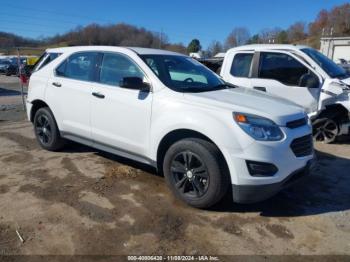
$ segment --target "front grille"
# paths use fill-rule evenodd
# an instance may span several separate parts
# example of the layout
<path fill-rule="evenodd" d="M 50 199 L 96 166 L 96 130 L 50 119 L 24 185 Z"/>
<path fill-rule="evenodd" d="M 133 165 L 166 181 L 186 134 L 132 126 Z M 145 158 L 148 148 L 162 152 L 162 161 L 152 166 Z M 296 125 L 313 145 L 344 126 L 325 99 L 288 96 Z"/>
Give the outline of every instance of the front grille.
<path fill-rule="evenodd" d="M 307 120 L 306 118 L 302 118 L 300 119 L 296 119 L 298 120 L 291 121 L 286 124 L 287 127 L 292 129 L 297 128 L 303 126 L 307 124 Z"/>
<path fill-rule="evenodd" d="M 313 151 L 313 140 L 312 135 L 307 135 L 293 140 L 290 146 L 292 150 L 296 157 L 302 157 L 310 155 L 312 155 Z"/>

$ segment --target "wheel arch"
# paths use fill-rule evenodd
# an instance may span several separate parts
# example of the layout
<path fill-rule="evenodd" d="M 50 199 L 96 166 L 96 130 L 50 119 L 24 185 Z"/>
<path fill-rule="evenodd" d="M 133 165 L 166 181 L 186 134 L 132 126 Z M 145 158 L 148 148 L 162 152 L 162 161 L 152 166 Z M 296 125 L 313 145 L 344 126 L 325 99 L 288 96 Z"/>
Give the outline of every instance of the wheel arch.
<path fill-rule="evenodd" d="M 344 118 L 347 120 L 349 120 L 349 111 L 341 104 L 336 104 L 329 105 L 323 110 L 321 112 L 316 119 L 325 117 L 337 120 L 343 120 Z"/>
<path fill-rule="evenodd" d="M 32 102 L 32 107 L 30 113 L 30 121 L 33 122 L 34 122 L 34 118 L 37 111 L 41 108 L 46 107 L 50 108 L 47 103 L 46 104 L 43 100 L 37 99 L 33 101 Z"/>
<path fill-rule="evenodd" d="M 229 169 L 228 164 L 224 155 L 219 146 L 211 139 L 207 136 L 203 134 L 200 132 L 190 129 L 184 128 L 180 128 L 182 129 L 177 129 L 169 132 L 162 138 L 158 145 L 156 157 L 157 162 L 157 166 L 158 172 L 162 173 L 162 167 L 165 154 L 170 147 L 172 145 L 178 141 L 188 138 L 197 138 L 202 139 L 211 143 L 217 148 L 220 154 L 221 160 L 222 160 L 226 170 L 229 172 Z"/>

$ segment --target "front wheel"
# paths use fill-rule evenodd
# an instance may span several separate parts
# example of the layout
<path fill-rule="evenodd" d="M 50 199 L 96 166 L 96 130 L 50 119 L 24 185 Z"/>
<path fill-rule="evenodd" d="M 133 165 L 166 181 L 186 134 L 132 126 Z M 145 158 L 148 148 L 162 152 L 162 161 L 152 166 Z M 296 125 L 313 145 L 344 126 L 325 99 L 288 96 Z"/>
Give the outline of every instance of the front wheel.
<path fill-rule="evenodd" d="M 62 137 L 61 139 L 60 133 L 53 115 L 49 108 L 45 107 L 38 110 L 35 115 L 34 120 L 34 129 L 37 140 L 42 148 L 51 151 L 59 151 L 64 145 L 64 141 Z"/>
<path fill-rule="evenodd" d="M 176 196 L 189 205 L 199 208 L 207 208 L 212 206 L 221 200 L 227 191 L 229 183 L 229 177 L 225 169 L 225 165 L 219 152 L 215 145 L 205 140 L 192 138 L 181 140 L 172 145 L 166 153 L 163 164 L 163 171 L 168 184 Z"/>
<path fill-rule="evenodd" d="M 339 127 L 338 123 L 334 120 L 330 118 L 322 118 L 315 120 L 313 124 L 313 136 L 315 141 L 319 141 L 327 144 L 335 142 L 336 139 L 339 133 Z"/>

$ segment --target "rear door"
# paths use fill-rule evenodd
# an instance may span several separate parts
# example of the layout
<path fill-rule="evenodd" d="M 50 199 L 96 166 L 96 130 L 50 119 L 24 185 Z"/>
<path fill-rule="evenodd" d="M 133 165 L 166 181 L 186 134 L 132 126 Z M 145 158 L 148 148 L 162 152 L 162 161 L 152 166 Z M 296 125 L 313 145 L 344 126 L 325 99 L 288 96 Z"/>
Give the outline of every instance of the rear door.
<path fill-rule="evenodd" d="M 263 52 L 257 52 L 255 55 L 254 61 L 252 69 L 251 86 L 252 88 L 272 94 L 289 100 L 303 107 L 309 114 L 318 110 L 318 102 L 321 90 L 321 84 L 322 78 L 304 61 L 289 52 L 279 51 L 269 51 Z M 315 83 L 312 85 L 309 83 Z"/>
<path fill-rule="evenodd" d="M 71 55 L 56 68 L 53 76 L 49 80 L 46 96 L 50 106 L 51 107 L 59 125 L 61 131 L 65 133 L 66 136 L 74 136 L 83 139 L 91 139 L 90 121 L 91 105 L 93 86 L 93 81 L 95 80 L 97 69 L 96 71 L 98 52 L 80 52 Z"/>
<path fill-rule="evenodd" d="M 253 51 L 240 51 L 242 52 L 238 52 L 231 54 L 229 54 L 230 57 L 225 58 L 229 61 L 233 61 L 232 62 L 231 64 L 226 66 L 224 74 L 224 80 L 230 83 L 241 87 L 245 87 L 247 88 L 251 87 L 250 75 L 251 73 L 252 64 L 254 53 Z"/>

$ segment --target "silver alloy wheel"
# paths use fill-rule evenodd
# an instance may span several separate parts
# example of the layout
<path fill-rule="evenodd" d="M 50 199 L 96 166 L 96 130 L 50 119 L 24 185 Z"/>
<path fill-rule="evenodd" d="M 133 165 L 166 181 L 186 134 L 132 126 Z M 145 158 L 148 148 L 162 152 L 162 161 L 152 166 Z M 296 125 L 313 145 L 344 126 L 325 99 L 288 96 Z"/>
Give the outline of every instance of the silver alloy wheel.
<path fill-rule="evenodd" d="M 339 133 L 339 128 L 337 124 L 334 120 L 327 118 L 322 118 L 324 119 L 319 119 L 314 122 L 313 133 L 313 137 L 315 141 L 320 141 L 324 143 L 330 143 L 334 142 Z"/>

